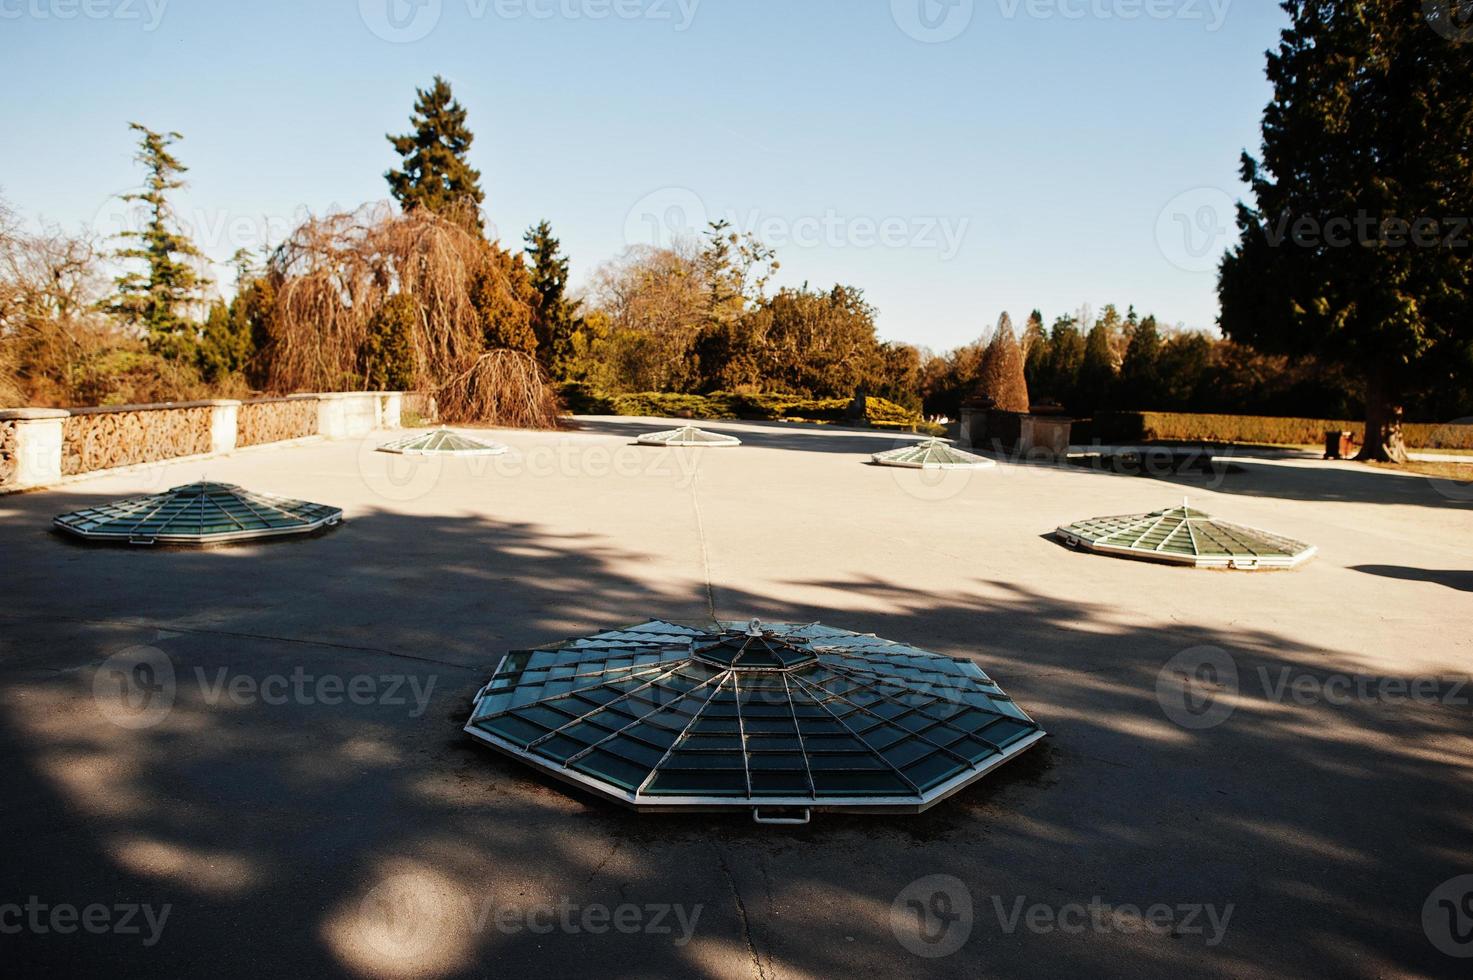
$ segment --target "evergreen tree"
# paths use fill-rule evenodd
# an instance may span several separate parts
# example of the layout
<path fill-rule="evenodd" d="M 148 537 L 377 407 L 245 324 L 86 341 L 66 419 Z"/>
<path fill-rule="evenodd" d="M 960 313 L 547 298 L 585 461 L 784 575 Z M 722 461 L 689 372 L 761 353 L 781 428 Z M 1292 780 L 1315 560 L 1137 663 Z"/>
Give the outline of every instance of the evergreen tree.
<path fill-rule="evenodd" d="M 471 300 L 482 319 L 485 345 L 488 350 L 509 349 L 536 356 L 538 344 L 533 322 L 536 299 L 528 270 L 523 262 L 493 244 L 483 244 L 485 248 L 492 250 L 492 263 L 474 276 L 468 288 Z"/>
<path fill-rule="evenodd" d="M 168 149 L 183 137 L 177 132 L 157 133 L 135 122 L 129 127 L 140 134 L 137 160 L 148 172 L 143 190 L 121 196 L 124 201 L 141 203 L 147 210 L 147 225 L 140 231 L 123 231 L 122 236 L 138 243 L 116 250 L 117 259 L 145 262 L 147 271 L 126 273 L 115 280 L 116 294 L 107 305 L 107 310 L 144 333 L 151 351 L 172 360 L 190 357 L 195 344 L 196 325 L 189 317 L 189 306 L 199 302 L 203 283 L 189 260 L 202 257 L 190 239 L 176 227 L 176 219 L 168 200 L 168 193 L 186 186 L 179 176 L 187 170 Z"/>
<path fill-rule="evenodd" d="M 264 338 L 269 305 L 265 302 L 271 288 L 253 264 L 248 250 L 239 249 L 231 260 L 236 268 L 236 294 L 229 304 L 217 300 L 211 307 L 201 332 L 196 354 L 196 362 L 205 380 L 215 382 L 232 375 L 248 371 L 258 345 Z"/>
<path fill-rule="evenodd" d="M 1274 97 L 1263 115 L 1261 160 L 1243 154 L 1242 175 L 1251 186 L 1253 203 L 1239 208 L 1240 241 L 1222 263 L 1219 290 L 1226 336 L 1269 353 L 1324 356 L 1362 373 L 1366 381 L 1366 440 L 1361 459 L 1404 462 L 1403 405 L 1409 394 L 1473 374 L 1473 245 L 1451 227 L 1448 217 L 1473 214 L 1470 148 L 1473 144 L 1473 44 L 1461 43 L 1456 21 L 1467 3 L 1402 0 L 1284 0 L 1292 22 L 1266 66 Z"/>
<path fill-rule="evenodd" d="M 388 298 L 370 322 L 368 339 L 363 352 L 365 390 L 390 391 L 414 390 L 416 379 L 414 336 L 420 314 L 418 305 L 411 294 L 397 293 Z"/>
<path fill-rule="evenodd" d="M 553 236 L 550 224 L 544 221 L 528 230 L 524 238 L 527 245 L 526 252 L 530 260 L 529 274 L 531 287 L 538 297 L 532 323 L 537 342 L 537 356 L 550 377 L 557 381 L 566 380 L 571 354 L 571 339 L 577 328 L 577 313 L 580 303 L 568 300 L 566 293 L 569 273 L 569 259 L 560 254 L 560 241 Z"/>
<path fill-rule="evenodd" d="M 1035 309 L 1030 315 L 1026 325 L 1021 343 L 1025 354 L 1025 378 L 1031 392 L 1046 394 L 1047 376 L 1047 367 L 1050 355 L 1048 337 L 1041 311 Z"/>
<path fill-rule="evenodd" d="M 1084 357 L 1085 344 L 1074 317 L 1060 317 L 1055 322 L 1050 335 L 1048 360 L 1044 371 L 1048 394 L 1057 401 L 1073 409 L 1078 407 L 1078 380 Z"/>
<path fill-rule="evenodd" d="M 466 158 L 474 137 L 467 125 L 467 111 L 453 97 L 450 84 L 437 74 L 430 89 L 419 89 L 411 121 L 413 132 L 404 135 L 387 137 L 403 161 L 403 170 L 391 170 L 385 175 L 393 195 L 407 211 L 420 207 L 454 218 L 480 231 L 483 227 L 480 210 L 485 198 L 480 186 L 480 172 L 469 165 Z"/>
<path fill-rule="evenodd" d="M 978 393 L 997 410 L 1003 412 L 1026 413 L 1031 409 L 1025 373 L 1025 359 L 1014 333 L 1009 315 L 1005 311 L 1001 316 L 995 333 L 983 356 Z"/>
<path fill-rule="evenodd" d="M 1079 392 L 1079 407 L 1084 411 L 1095 412 L 1110 405 L 1112 390 L 1116 380 L 1116 370 L 1110 340 L 1113 330 L 1118 328 L 1118 323 L 1112 322 L 1113 306 L 1107 306 L 1101 318 L 1089 332 L 1086 338 L 1084 354 L 1080 369 L 1078 388 Z"/>
<path fill-rule="evenodd" d="M 1145 410 L 1159 407 L 1161 392 L 1159 367 L 1161 340 L 1155 316 L 1147 316 L 1137 327 L 1131 336 L 1121 368 L 1119 390 L 1119 401 L 1122 408 Z"/>

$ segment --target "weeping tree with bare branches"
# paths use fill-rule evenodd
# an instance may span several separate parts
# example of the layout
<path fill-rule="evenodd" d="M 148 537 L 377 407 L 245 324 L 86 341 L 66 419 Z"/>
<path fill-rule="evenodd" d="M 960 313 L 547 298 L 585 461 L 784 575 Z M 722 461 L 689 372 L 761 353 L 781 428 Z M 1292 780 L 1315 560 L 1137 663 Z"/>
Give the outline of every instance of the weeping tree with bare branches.
<path fill-rule="evenodd" d="M 445 419 L 525 426 L 555 426 L 558 406 L 536 361 L 532 320 L 535 297 L 521 259 L 479 236 L 467 222 L 420 207 L 401 215 L 384 205 L 307 221 L 274 252 L 267 273 L 275 298 L 263 358 L 268 388 L 275 391 L 340 390 L 410 387 L 436 394 Z"/>

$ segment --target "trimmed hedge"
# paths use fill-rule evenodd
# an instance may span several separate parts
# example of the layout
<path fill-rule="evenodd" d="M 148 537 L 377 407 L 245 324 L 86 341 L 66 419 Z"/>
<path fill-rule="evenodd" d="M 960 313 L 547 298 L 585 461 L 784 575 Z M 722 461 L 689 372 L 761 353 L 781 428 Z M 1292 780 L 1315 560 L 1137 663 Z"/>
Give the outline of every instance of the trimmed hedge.
<path fill-rule="evenodd" d="M 1151 412 L 1109 412 L 1096 415 L 1092 436 L 1101 443 L 1160 442 L 1196 442 L 1274 445 L 1323 445 L 1326 431 L 1350 431 L 1358 444 L 1364 441 L 1364 422 L 1337 420 Z M 1405 424 L 1404 437 L 1408 447 L 1431 449 L 1473 449 L 1473 425 Z"/>
<path fill-rule="evenodd" d="M 564 404 L 575 414 L 664 417 L 712 420 L 788 421 L 833 424 L 849 421 L 847 413 L 852 401 L 845 399 L 808 399 L 779 395 L 754 395 L 718 392 L 706 396 L 685 394 L 647 393 L 603 395 L 581 381 L 559 385 L 559 394 Z M 945 430 L 886 400 L 872 396 L 867 398 L 865 423 L 873 427 L 940 434 Z"/>

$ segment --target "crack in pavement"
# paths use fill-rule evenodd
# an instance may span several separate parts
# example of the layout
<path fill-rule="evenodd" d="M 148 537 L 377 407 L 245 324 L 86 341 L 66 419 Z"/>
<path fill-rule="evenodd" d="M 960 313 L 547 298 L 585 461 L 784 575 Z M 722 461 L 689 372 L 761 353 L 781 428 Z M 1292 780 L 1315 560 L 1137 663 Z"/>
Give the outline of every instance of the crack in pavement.
<path fill-rule="evenodd" d="M 754 974 L 761 980 L 769 980 L 769 975 L 763 966 L 761 954 L 756 945 L 752 933 L 748 911 L 722 849 L 713 841 L 711 845 L 718 858 L 719 866 L 728 884 L 742 925 L 742 937 L 752 959 Z"/>

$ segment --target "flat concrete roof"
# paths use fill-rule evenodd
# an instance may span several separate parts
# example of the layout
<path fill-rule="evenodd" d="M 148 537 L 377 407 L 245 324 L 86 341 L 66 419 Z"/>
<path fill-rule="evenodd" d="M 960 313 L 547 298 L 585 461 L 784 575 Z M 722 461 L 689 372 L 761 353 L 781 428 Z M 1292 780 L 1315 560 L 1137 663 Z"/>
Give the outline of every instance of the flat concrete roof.
<path fill-rule="evenodd" d="M 0 606 L 0 817 L 7 842 L 0 926 L 28 917 L 4 952 L 19 974 L 432 977 L 527 976 L 1459 976 L 1468 964 L 1442 953 L 1434 889 L 1473 870 L 1473 688 L 1473 511 L 1469 489 L 1337 462 L 1236 459 L 1229 474 L 1157 480 L 1035 464 L 935 474 L 865 465 L 869 455 L 915 437 L 800 426 L 701 423 L 744 440 L 738 451 L 667 450 L 630 444 L 670 420 L 585 419 L 576 433 L 495 432 L 507 457 L 415 460 L 372 451 L 395 436 L 250 450 L 0 498 L 4 599 Z M 461 733 L 472 697 L 504 652 L 654 616 L 697 621 L 714 613 L 724 619 L 817 620 L 975 659 L 1051 733 L 1040 747 L 921 817 L 817 815 L 807 828 L 758 827 L 745 817 L 636 815 L 548 780 L 475 744 Z M 54 514 L 204 478 L 345 508 L 345 524 L 322 537 L 201 552 L 86 547 L 49 531 Z M 1084 517 L 1175 507 L 1185 494 L 1202 511 L 1318 544 L 1320 558 L 1295 572 L 1201 572 L 1071 552 L 1048 535 Z M 92 932 L 53 912 L 106 905 L 108 928 Z"/>

